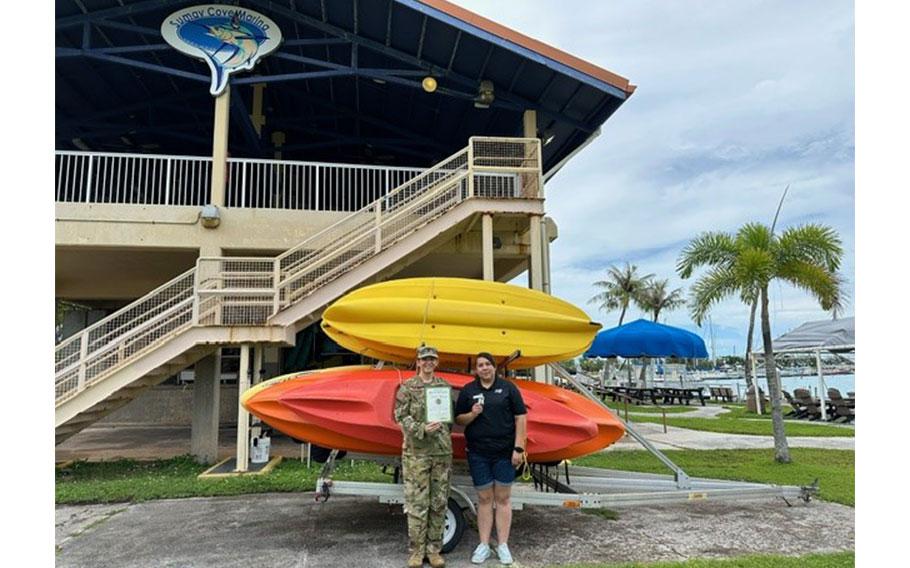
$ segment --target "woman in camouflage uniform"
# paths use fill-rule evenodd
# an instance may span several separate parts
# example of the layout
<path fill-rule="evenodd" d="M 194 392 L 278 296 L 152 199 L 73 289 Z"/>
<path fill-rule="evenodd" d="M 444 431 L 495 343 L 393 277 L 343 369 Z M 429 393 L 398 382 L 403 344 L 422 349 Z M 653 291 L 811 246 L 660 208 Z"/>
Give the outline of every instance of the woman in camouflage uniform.
<path fill-rule="evenodd" d="M 408 568 L 420 568 L 426 556 L 433 568 L 441 568 L 446 565 L 441 555 L 443 530 L 448 499 L 452 460 L 451 425 L 438 422 L 427 423 L 425 387 L 450 386 L 434 374 L 438 361 L 437 349 L 424 345 L 417 351 L 417 366 L 418 374 L 402 384 L 396 395 L 394 415 L 403 432 L 402 466 L 405 489 L 405 511 L 408 519 L 409 549 Z"/>

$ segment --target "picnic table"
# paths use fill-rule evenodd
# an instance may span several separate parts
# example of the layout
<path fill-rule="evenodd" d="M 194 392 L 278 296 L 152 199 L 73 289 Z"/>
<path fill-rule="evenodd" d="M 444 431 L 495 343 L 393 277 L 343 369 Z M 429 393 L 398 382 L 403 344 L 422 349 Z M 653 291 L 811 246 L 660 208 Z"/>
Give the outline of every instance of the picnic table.
<path fill-rule="evenodd" d="M 703 407 L 705 406 L 707 397 L 704 394 L 702 387 L 661 387 L 658 390 L 663 397 L 664 404 L 674 404 L 675 399 L 681 404 L 689 405 L 693 399 L 698 399 Z"/>
<path fill-rule="evenodd" d="M 701 387 L 647 387 L 616 386 L 604 388 L 602 396 L 610 396 L 614 402 L 627 397 L 637 404 L 641 404 L 649 401 L 653 404 L 657 405 L 661 403 L 668 404 L 674 404 L 676 400 L 681 404 L 689 405 L 693 399 L 698 399 L 704 407 L 707 398 Z"/>

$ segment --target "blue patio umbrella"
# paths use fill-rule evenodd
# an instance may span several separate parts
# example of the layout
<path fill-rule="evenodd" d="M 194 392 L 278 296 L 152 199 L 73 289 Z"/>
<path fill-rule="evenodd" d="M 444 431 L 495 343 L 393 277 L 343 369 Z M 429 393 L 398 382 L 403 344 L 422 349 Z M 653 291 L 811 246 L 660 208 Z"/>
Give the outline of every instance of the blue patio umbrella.
<path fill-rule="evenodd" d="M 708 354 L 703 339 L 690 331 L 645 320 L 639 319 L 627 324 L 599 332 L 584 357 L 611 357 L 620 356 L 629 358 L 638 357 L 664 357 L 707 358 Z"/>

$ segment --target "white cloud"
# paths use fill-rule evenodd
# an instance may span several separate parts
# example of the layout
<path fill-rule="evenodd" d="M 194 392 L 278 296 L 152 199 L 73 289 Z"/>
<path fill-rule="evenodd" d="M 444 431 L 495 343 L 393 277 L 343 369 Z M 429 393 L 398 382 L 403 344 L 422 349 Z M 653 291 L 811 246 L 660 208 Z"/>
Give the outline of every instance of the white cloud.
<path fill-rule="evenodd" d="M 570 3 L 536 0 L 507 1 L 457 0 L 460 5 L 628 78 L 639 89 L 604 125 L 602 135 L 567 165 L 548 185 L 548 213 L 560 225 L 559 237 L 551 251 L 553 293 L 587 309 L 598 320 L 614 326 L 619 314 L 598 314 L 585 302 L 596 292 L 591 282 L 602 278 L 607 265 L 630 261 L 678 286 L 692 283 L 680 281 L 674 271 L 677 254 L 689 239 L 706 230 L 734 231 L 746 221 L 770 222 L 785 185 L 791 188 L 781 215 L 780 227 L 811 221 L 831 225 L 842 235 L 846 252 L 843 271 L 852 284 L 854 272 L 854 26 L 852 1 L 696 1 L 576 2 Z M 803 321 L 827 317 L 808 296 L 783 284 L 771 289 L 774 334 L 781 333 Z M 716 307 L 711 314 L 719 353 L 743 349 L 748 312 L 735 298 Z M 685 309 L 666 315 L 670 324 L 692 326 Z"/>

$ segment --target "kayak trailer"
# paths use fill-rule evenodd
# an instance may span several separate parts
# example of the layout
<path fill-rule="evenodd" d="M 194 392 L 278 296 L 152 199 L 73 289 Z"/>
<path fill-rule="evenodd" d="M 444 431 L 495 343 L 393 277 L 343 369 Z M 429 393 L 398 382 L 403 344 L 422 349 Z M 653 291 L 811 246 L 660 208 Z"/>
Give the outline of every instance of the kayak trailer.
<path fill-rule="evenodd" d="M 511 501 L 513 510 L 521 510 L 526 506 L 549 506 L 573 509 L 611 509 L 631 506 L 697 502 L 706 501 L 764 499 L 780 497 L 789 506 L 792 501 L 801 500 L 808 503 L 818 492 L 818 480 L 807 486 L 787 486 L 690 477 L 626 422 L 626 432 L 671 470 L 672 474 L 639 473 L 569 465 L 565 463 L 554 465 L 532 464 L 528 475 L 517 478 L 512 490 Z M 338 452 L 332 450 L 317 481 L 316 500 L 326 502 L 335 494 L 378 498 L 381 503 L 404 504 L 404 492 L 399 458 L 364 454 L 347 454 L 346 458 L 377 462 L 389 471 L 393 481 L 387 483 L 342 481 L 332 480 L 332 473 L 337 462 Z M 476 516 L 478 499 L 464 463 L 455 461 L 443 539 L 443 552 L 449 552 L 457 546 L 467 525 L 466 515 Z M 585 396 L 606 407 L 603 402 L 558 365 L 550 365 L 554 373 Z"/>

